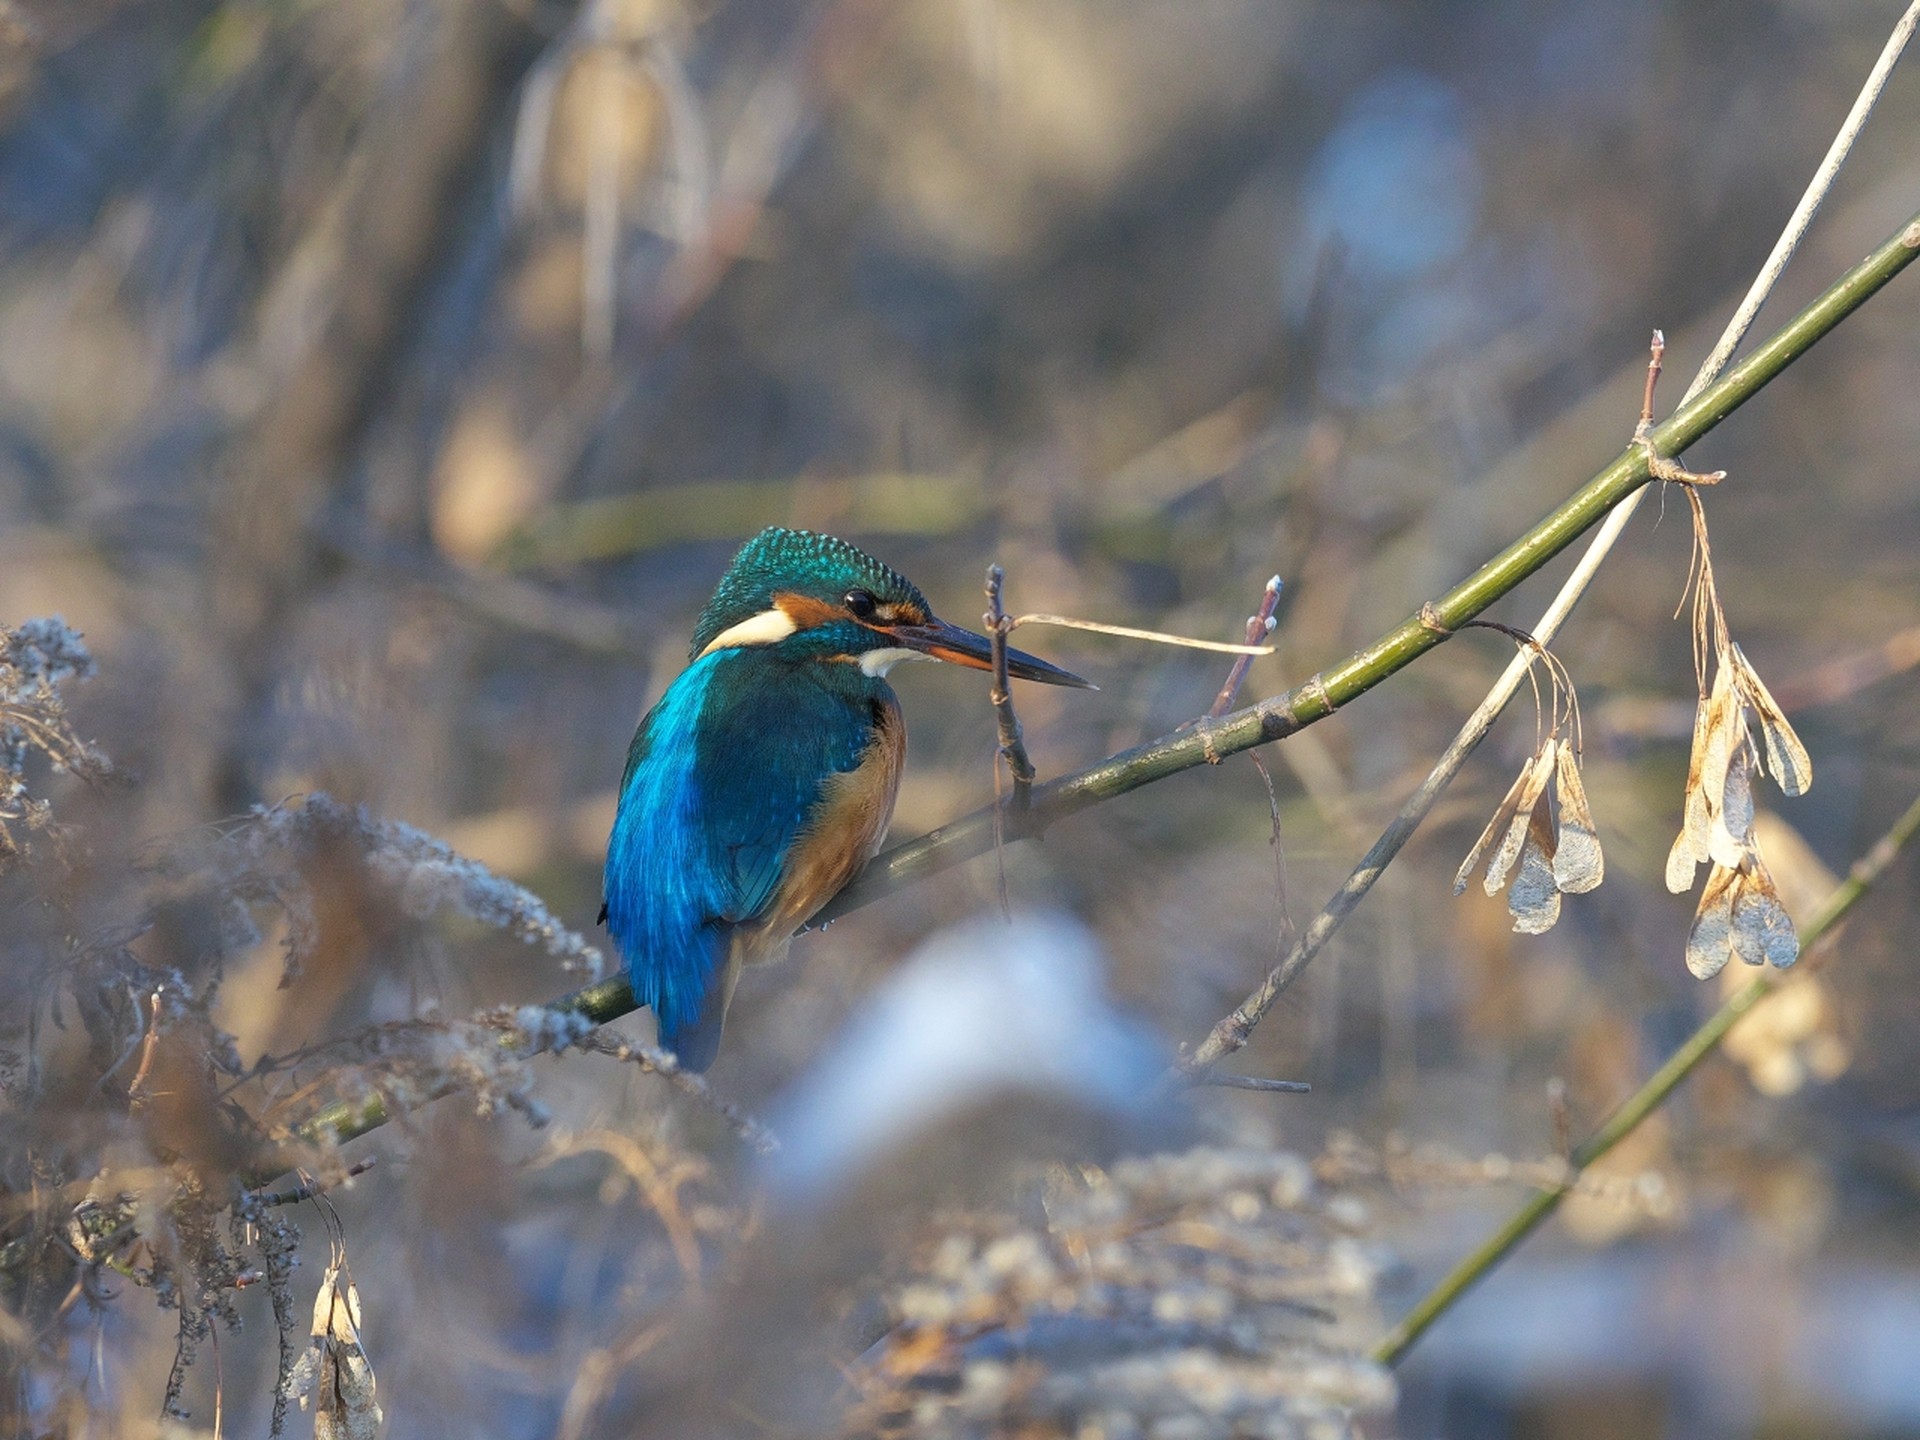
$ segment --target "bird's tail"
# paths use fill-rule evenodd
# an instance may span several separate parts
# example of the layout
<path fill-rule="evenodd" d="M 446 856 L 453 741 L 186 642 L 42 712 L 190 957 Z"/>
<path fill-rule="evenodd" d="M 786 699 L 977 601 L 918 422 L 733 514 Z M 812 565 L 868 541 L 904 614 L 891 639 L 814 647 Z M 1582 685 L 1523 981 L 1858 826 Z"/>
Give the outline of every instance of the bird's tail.
<path fill-rule="evenodd" d="M 738 947 L 729 945 L 727 958 L 722 971 L 711 978 L 696 1015 L 658 1011 L 660 1044 L 674 1052 L 682 1067 L 695 1072 L 703 1072 L 710 1067 L 718 1052 L 726 1015 L 741 968 Z"/>

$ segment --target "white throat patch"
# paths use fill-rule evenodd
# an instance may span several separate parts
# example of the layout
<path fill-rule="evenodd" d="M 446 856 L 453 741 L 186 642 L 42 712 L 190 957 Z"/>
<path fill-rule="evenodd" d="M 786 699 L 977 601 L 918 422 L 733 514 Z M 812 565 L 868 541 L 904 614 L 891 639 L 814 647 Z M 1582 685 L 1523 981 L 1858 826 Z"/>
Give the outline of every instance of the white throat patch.
<path fill-rule="evenodd" d="M 759 613 L 724 630 L 705 646 L 697 658 L 702 658 L 718 650 L 776 643 L 794 634 L 797 628 L 793 618 L 777 605 Z"/>
<path fill-rule="evenodd" d="M 863 653 L 859 662 L 861 671 L 871 677 L 885 677 L 893 666 L 903 661 L 930 660 L 935 658 L 919 650 L 900 647 L 889 647 L 870 650 Z"/>

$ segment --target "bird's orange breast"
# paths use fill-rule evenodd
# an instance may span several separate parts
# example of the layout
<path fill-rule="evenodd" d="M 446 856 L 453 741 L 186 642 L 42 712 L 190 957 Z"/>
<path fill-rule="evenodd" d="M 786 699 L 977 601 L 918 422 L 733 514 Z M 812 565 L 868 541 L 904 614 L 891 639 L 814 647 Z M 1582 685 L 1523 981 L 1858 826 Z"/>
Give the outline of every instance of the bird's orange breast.
<path fill-rule="evenodd" d="M 794 840 L 774 902 L 754 927 L 741 956 L 745 963 L 756 964 L 781 958 L 793 933 L 808 921 L 866 865 L 883 843 L 892 815 L 905 760 L 906 732 L 899 706 L 890 696 L 874 699 L 873 736 L 854 769 L 830 776 L 804 831 Z"/>

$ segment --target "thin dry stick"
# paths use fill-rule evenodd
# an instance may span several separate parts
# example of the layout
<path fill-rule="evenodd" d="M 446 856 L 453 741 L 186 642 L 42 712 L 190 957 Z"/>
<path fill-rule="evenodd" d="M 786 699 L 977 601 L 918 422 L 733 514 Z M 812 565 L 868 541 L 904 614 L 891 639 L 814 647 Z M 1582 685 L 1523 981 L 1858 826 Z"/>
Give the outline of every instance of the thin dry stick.
<path fill-rule="evenodd" d="M 987 572 L 986 593 L 989 604 L 982 621 L 990 643 L 992 684 L 989 695 L 998 727 L 999 743 L 994 769 L 994 847 L 998 901 L 1002 915 L 1011 922 L 1011 903 L 1005 855 L 1005 808 L 1002 803 L 1002 759 L 1014 785 L 1013 808 L 1023 813 L 1030 807 L 1031 787 L 1036 773 L 1025 747 L 1022 729 L 1013 705 L 1007 658 L 1007 636 L 1012 626 L 1001 603 L 1005 571 L 996 563 Z"/>
<path fill-rule="evenodd" d="M 1288 889 L 1280 810 L 1276 788 L 1266 762 L 1256 749 L 1246 752 L 1260 777 L 1269 803 L 1270 823 L 1270 844 L 1274 852 L 1276 893 L 1279 913 L 1276 948 L 1287 945 L 1294 929 L 1288 903 Z M 1263 645 L 1276 628 L 1275 614 L 1283 587 L 1282 578 L 1276 574 L 1266 583 L 1260 607 L 1247 621 L 1245 640 L 1249 647 Z M 1250 652 L 1236 659 L 1202 724 L 1221 718 L 1232 709 L 1254 657 Z"/>
<path fill-rule="evenodd" d="M 1311 1086 L 1309 1082 L 1273 1079 L 1222 1072 L 1214 1072 L 1207 1075 L 1200 1083 L 1214 1087 L 1276 1093 L 1311 1093 Z"/>
<path fill-rule="evenodd" d="M 1715 1051 L 1738 1020 L 1789 979 L 1785 973 L 1766 969 L 1727 1000 L 1589 1139 L 1569 1154 L 1564 1181 L 1538 1191 L 1492 1236 L 1450 1272 L 1379 1344 L 1373 1355 L 1380 1364 L 1395 1365 L 1419 1337 L 1468 1290 L 1516 1248 L 1558 1205 L 1584 1171 L 1596 1163 L 1660 1106 L 1706 1057 Z M 1799 933 L 1803 951 L 1833 936 L 1836 927 L 1920 830 L 1920 799 L 1916 799 L 1888 832 L 1862 857 Z"/>
<path fill-rule="evenodd" d="M 148 1025 L 142 1045 L 141 1058 L 128 1090 L 129 1108 L 138 1111 L 147 1101 L 146 1085 L 154 1058 L 160 1031 L 160 1015 L 163 990 L 157 987 L 150 996 Z"/>
<path fill-rule="evenodd" d="M 1280 910 L 1279 943 L 1284 944 L 1293 927 L 1288 911 L 1285 862 L 1277 795 L 1270 772 L 1258 751 L 1246 752 L 1261 777 L 1269 802 L 1272 846 L 1274 850 L 1276 889 Z M 1310 1093 L 1312 1087 L 1306 1082 L 1269 1079 L 1214 1070 L 1198 1076 L 1199 1083 L 1214 1087 L 1277 1093 Z M 1246 641 L 1249 647 L 1265 641 L 1276 627 L 1275 614 L 1284 581 L 1277 574 L 1266 583 L 1260 608 L 1247 620 Z M 1234 704 L 1253 658 L 1249 653 L 1236 659 L 1206 716 L 1199 723 L 1203 725 L 1226 714 Z"/>
<path fill-rule="evenodd" d="M 1266 584 L 1260 609 L 1246 621 L 1245 643 L 1249 647 L 1260 646 L 1276 627 L 1275 614 L 1284 583 L 1279 575 L 1273 575 Z M 1244 653 L 1236 659 L 1208 712 L 1208 718 L 1218 719 L 1231 710 L 1253 659 L 1253 653 Z"/>
<path fill-rule="evenodd" d="M 1147 641 L 1185 648 L 1251 657 L 1272 654 L 1273 646 L 1264 644 L 1220 642 L 1210 641 L 1163 632 L 1047 613 L 1036 612 L 1013 618 L 1006 623 L 1008 631 L 1029 624 L 1040 624 Z"/>
<path fill-rule="evenodd" d="M 985 588 L 989 606 L 983 618 L 991 648 L 992 672 L 991 702 L 995 712 L 999 735 L 999 753 L 1006 761 L 1014 786 L 1014 807 L 1023 810 L 1027 808 L 1036 773 L 1024 743 L 1022 728 L 1013 706 L 1007 659 L 1007 636 L 1012 626 L 1001 602 L 1005 571 L 996 563 L 988 568 Z"/>
<path fill-rule="evenodd" d="M 359 1160 L 345 1170 L 336 1182 L 325 1182 L 316 1177 L 303 1173 L 300 1182 L 291 1189 L 275 1192 L 254 1191 L 252 1198 L 260 1205 L 269 1207 L 293 1205 L 319 1197 L 339 1184 L 368 1172 L 377 1164 L 378 1156 L 367 1156 Z"/>
<path fill-rule="evenodd" d="M 1329 940 L 1401 850 L 1509 702 L 1532 665 L 1531 655 L 1517 654 L 1426 777 L 1279 964 L 1237 1008 L 1222 1019 L 1184 1065 L 1190 1070 L 1205 1067 L 1244 1045 L 1250 1033 L 1278 997 Z M 1753 322 L 1821 206 L 1920 19 L 1920 0 L 1914 0 L 1894 31 L 1773 250 L 1681 402 L 1683 407 L 1716 380 Z M 1543 647 L 1551 642 L 1636 511 L 1646 491 L 1640 489 L 1610 510 L 1572 573 L 1530 632 Z M 1658 371 L 1649 374 L 1650 390 Z"/>

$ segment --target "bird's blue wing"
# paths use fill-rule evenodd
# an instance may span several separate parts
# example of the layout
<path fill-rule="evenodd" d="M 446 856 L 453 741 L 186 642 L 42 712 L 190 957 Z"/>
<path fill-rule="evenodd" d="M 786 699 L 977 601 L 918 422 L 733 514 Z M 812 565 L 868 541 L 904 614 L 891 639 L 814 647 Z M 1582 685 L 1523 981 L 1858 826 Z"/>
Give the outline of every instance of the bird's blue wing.
<path fill-rule="evenodd" d="M 833 775 L 854 769 L 874 736 L 872 707 L 827 689 L 800 667 L 755 666 L 753 689 L 728 704 L 711 704 L 700 734 L 702 821 L 714 873 L 725 876 L 730 902 L 726 918 L 739 924 L 759 916 L 773 904 L 792 844 L 808 824 L 825 782 Z"/>
<path fill-rule="evenodd" d="M 764 913 L 777 893 L 786 852 L 803 829 L 827 777 L 854 767 L 873 734 L 871 712 L 787 667 L 755 666 L 750 687 L 731 669 L 742 657 L 724 650 L 690 665 L 641 723 L 630 750 L 607 860 L 604 891 L 608 926 L 629 968 L 637 1001 L 655 1009 L 666 1044 L 700 1024 L 713 983 L 724 965 L 731 929 Z"/>

